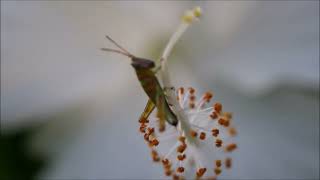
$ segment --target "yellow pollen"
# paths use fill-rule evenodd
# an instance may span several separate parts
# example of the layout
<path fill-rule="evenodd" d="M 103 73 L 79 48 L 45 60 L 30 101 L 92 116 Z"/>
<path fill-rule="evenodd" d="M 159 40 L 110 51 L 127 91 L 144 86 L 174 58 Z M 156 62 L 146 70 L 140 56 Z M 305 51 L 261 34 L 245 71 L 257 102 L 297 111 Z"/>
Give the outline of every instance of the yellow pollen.
<path fill-rule="evenodd" d="M 202 15 L 202 12 L 200 7 L 195 7 L 193 10 L 194 16 L 198 18 Z"/>
<path fill-rule="evenodd" d="M 193 22 L 194 18 L 194 13 L 193 12 L 189 10 L 190 11 L 186 11 L 186 12 L 182 18 L 183 22 L 188 23 L 186 24 L 191 24 Z"/>

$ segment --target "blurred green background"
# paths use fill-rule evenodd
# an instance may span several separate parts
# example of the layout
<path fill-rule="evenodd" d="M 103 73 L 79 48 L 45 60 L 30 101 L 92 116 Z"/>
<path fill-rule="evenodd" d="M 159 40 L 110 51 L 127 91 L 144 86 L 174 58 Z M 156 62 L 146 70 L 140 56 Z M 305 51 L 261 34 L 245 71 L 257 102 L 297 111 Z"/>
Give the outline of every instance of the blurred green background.
<path fill-rule="evenodd" d="M 215 99 L 223 103 L 226 109 L 233 112 L 239 133 L 237 140 L 240 149 L 234 154 L 234 167 L 227 174 L 222 174 L 222 178 L 235 179 L 319 179 L 319 1 L 175 1 L 134 1 L 58 1 L 1 1 L 1 131 L 0 154 L 0 179 L 139 179 L 164 178 L 161 168 L 150 160 L 149 152 L 138 132 L 137 120 L 147 100 L 127 59 L 117 55 L 100 51 L 100 47 L 108 47 L 112 45 L 104 38 L 107 33 L 134 54 L 138 56 L 154 59 L 158 58 L 170 36 L 175 30 L 184 11 L 198 5 L 202 7 L 204 14 L 201 20 L 193 25 L 182 37 L 170 57 L 170 73 L 176 86 L 194 87 L 201 92 L 212 90 L 215 94 Z"/>

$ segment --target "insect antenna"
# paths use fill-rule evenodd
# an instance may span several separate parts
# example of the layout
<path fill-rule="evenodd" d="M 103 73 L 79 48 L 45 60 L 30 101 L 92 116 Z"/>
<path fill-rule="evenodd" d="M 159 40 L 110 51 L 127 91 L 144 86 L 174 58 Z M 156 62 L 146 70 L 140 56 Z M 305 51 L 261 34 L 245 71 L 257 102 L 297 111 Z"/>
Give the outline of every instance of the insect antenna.
<path fill-rule="evenodd" d="M 117 53 L 122 54 L 131 58 L 134 57 L 131 53 L 129 53 L 126 49 L 121 46 L 115 41 L 110 37 L 107 35 L 106 34 L 106 38 L 110 41 L 120 49 L 122 50 L 122 51 L 114 49 L 106 48 L 101 48 L 101 50 L 112 52 L 113 52 Z"/>
<path fill-rule="evenodd" d="M 119 50 L 107 48 L 101 48 L 101 50 L 106 51 L 118 53 L 126 56 L 130 57 L 130 58 L 134 56 L 132 55 L 127 53 Z"/>

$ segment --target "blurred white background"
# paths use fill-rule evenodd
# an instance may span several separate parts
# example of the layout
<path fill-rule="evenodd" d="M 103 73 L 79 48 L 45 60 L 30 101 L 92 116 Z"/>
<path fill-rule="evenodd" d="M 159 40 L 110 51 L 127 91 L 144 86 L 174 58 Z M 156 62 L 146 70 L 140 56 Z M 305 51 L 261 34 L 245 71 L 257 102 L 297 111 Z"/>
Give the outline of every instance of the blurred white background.
<path fill-rule="evenodd" d="M 100 51 L 100 47 L 108 47 L 112 45 L 104 38 L 107 33 L 134 54 L 138 56 L 154 59 L 158 58 L 171 34 L 176 28 L 184 11 L 198 5 L 202 7 L 204 14 L 201 20 L 193 25 L 183 36 L 177 45 L 170 59 L 170 68 L 173 79 L 177 86 L 194 86 L 201 92 L 213 90 L 216 99 L 224 104 L 225 108 L 233 112 L 239 133 L 238 141 L 239 149 L 235 154 L 235 164 L 231 171 L 222 177 L 231 179 L 319 179 L 319 1 L 204 1 L 198 2 L 178 1 L 174 2 L 162 1 L 121 1 L 58 1 L 1 1 L 1 132 L 10 132 L 21 128 L 41 124 L 43 128 L 33 137 L 32 144 L 36 150 L 49 156 L 51 161 L 38 177 L 48 179 L 69 179 L 73 178 L 90 179 L 138 179 L 163 178 L 161 167 L 152 163 L 148 149 L 139 133 L 137 120 L 147 100 L 128 60 L 120 56 Z"/>

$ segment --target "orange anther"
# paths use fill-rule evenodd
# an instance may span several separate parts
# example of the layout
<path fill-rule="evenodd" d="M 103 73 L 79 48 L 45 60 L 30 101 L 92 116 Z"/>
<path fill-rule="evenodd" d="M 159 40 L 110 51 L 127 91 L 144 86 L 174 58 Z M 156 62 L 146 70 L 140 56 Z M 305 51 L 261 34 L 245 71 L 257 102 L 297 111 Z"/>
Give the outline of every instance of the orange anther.
<path fill-rule="evenodd" d="M 178 90 L 178 91 L 180 94 L 184 94 L 184 88 L 182 87 L 181 86 Z"/>
<path fill-rule="evenodd" d="M 207 137 L 206 136 L 205 132 L 201 132 L 199 137 L 202 141 L 203 140 Z"/>
<path fill-rule="evenodd" d="M 230 120 L 226 120 L 224 123 L 224 126 L 227 127 L 230 125 Z"/>
<path fill-rule="evenodd" d="M 154 128 L 150 128 L 149 126 L 148 131 L 148 133 L 149 135 L 153 133 L 154 132 Z"/>
<path fill-rule="evenodd" d="M 232 164 L 232 159 L 230 158 L 226 158 L 225 160 L 225 164 L 226 168 L 231 168 Z"/>
<path fill-rule="evenodd" d="M 201 168 L 199 169 L 198 169 L 196 173 L 197 177 L 202 177 L 206 171 L 206 168 Z"/>
<path fill-rule="evenodd" d="M 139 123 L 149 123 L 149 120 L 145 118 L 141 118 L 140 120 L 139 118 Z"/>
<path fill-rule="evenodd" d="M 207 101 L 205 102 L 209 102 L 213 95 L 211 92 L 206 92 L 204 96 L 204 99 Z"/>
<path fill-rule="evenodd" d="M 145 123 L 142 123 L 141 122 L 140 127 L 146 127 L 149 126 Z"/>
<path fill-rule="evenodd" d="M 223 142 L 221 139 L 216 139 L 215 143 L 216 147 L 221 147 Z"/>
<path fill-rule="evenodd" d="M 220 125 L 224 125 L 225 119 L 221 118 L 218 120 L 218 122 Z"/>
<path fill-rule="evenodd" d="M 222 166 L 221 160 L 217 160 L 215 161 L 216 167 L 221 167 L 221 164 Z"/>
<path fill-rule="evenodd" d="M 177 170 L 177 172 L 182 173 L 184 172 L 184 167 L 178 167 Z"/>
<path fill-rule="evenodd" d="M 158 155 L 157 151 L 153 150 L 152 149 L 151 154 L 153 161 L 157 162 L 160 161 L 160 157 Z"/>
<path fill-rule="evenodd" d="M 182 153 L 184 152 L 187 147 L 187 145 L 185 144 L 183 144 L 177 147 L 177 152 Z"/>
<path fill-rule="evenodd" d="M 162 161 L 163 165 L 167 165 L 171 162 L 167 159 L 163 159 Z"/>
<path fill-rule="evenodd" d="M 185 154 L 181 155 L 181 154 L 177 156 L 177 158 L 179 161 L 183 161 L 186 157 L 186 155 Z"/>
<path fill-rule="evenodd" d="M 221 112 L 222 108 L 222 104 L 218 102 L 214 104 L 214 110 L 218 112 Z"/>
<path fill-rule="evenodd" d="M 192 95 L 189 97 L 190 101 L 194 102 L 196 98 L 194 95 Z"/>
<path fill-rule="evenodd" d="M 150 140 L 148 143 L 148 147 L 151 148 L 154 146 L 151 142 Z"/>
<path fill-rule="evenodd" d="M 171 164 L 167 164 L 169 165 L 164 165 L 164 169 L 167 170 L 171 170 Z"/>
<path fill-rule="evenodd" d="M 144 135 L 144 139 L 147 141 L 149 141 L 149 137 L 150 135 L 146 133 Z"/>
<path fill-rule="evenodd" d="M 161 159 L 157 156 L 155 156 L 153 157 L 152 158 L 154 162 L 159 162 L 160 160 Z"/>
<path fill-rule="evenodd" d="M 223 171 L 219 168 L 215 168 L 214 171 L 216 175 L 218 175 Z"/>
<path fill-rule="evenodd" d="M 227 145 L 225 149 L 227 152 L 231 152 L 237 148 L 237 145 L 234 143 Z"/>
<path fill-rule="evenodd" d="M 230 136 L 236 136 L 237 134 L 237 132 L 235 128 L 234 127 L 230 127 L 232 128 L 229 128 L 229 132 Z"/>
<path fill-rule="evenodd" d="M 146 127 L 146 125 L 145 124 L 141 124 L 140 128 L 139 129 L 141 133 L 145 133 Z"/>
<path fill-rule="evenodd" d="M 213 111 L 210 115 L 211 119 L 215 119 L 218 118 L 218 113 L 214 111 L 214 113 Z"/>
<path fill-rule="evenodd" d="M 167 176 L 171 176 L 172 172 L 171 170 L 165 170 L 165 175 Z"/>
<path fill-rule="evenodd" d="M 179 140 L 181 143 L 185 143 L 185 139 L 187 139 L 183 136 L 179 136 Z"/>
<path fill-rule="evenodd" d="M 218 121 L 219 124 L 224 126 L 227 127 L 229 126 L 229 120 L 222 118 L 221 117 Z"/>
<path fill-rule="evenodd" d="M 160 142 L 156 139 L 153 139 L 151 142 L 151 143 L 153 146 L 157 146 L 159 143 Z"/>
<path fill-rule="evenodd" d="M 197 132 L 193 130 L 192 131 L 191 129 L 190 134 L 192 137 L 196 137 L 197 136 Z"/>
<path fill-rule="evenodd" d="M 158 155 L 157 151 L 153 150 L 151 152 L 152 156 L 157 156 Z"/>
<path fill-rule="evenodd" d="M 212 132 L 212 136 L 217 137 L 219 133 L 219 129 L 214 128 L 210 131 Z"/>
<path fill-rule="evenodd" d="M 195 90 L 195 89 L 191 87 L 188 89 L 190 94 L 194 94 Z"/>
<path fill-rule="evenodd" d="M 170 160 L 167 164 L 163 164 L 164 169 L 167 170 L 171 170 L 171 165 Z M 163 162 L 162 161 L 162 163 L 163 163 Z"/>

